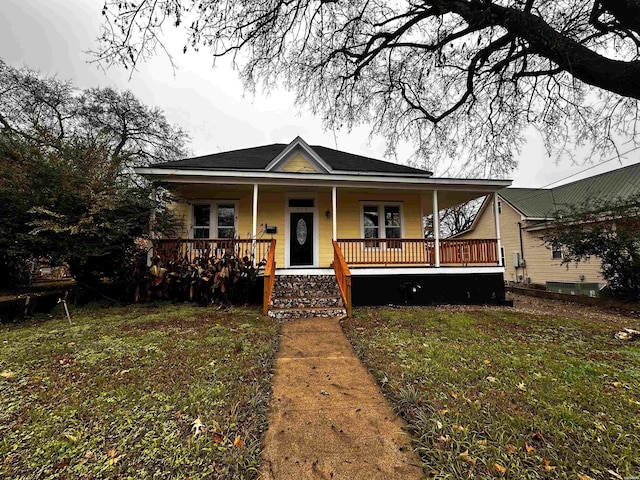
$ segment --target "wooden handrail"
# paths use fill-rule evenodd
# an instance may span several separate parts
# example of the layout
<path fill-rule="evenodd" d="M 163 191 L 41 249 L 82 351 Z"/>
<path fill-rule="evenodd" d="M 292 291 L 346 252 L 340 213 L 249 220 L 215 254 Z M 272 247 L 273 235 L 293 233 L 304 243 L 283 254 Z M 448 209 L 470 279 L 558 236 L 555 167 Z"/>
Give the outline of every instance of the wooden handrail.
<path fill-rule="evenodd" d="M 352 317 L 351 273 L 337 241 L 333 240 L 334 258 L 333 267 L 347 313 L 347 317 Z"/>
<path fill-rule="evenodd" d="M 374 238 L 370 239 L 338 239 L 337 241 L 348 265 L 416 265 L 433 266 L 435 262 L 435 241 L 431 239 L 391 239 Z M 485 264 L 496 264 L 498 261 L 496 253 L 496 239 L 472 239 L 468 240 L 450 239 L 441 239 L 440 244 L 440 263 L 452 265 Z"/>
<path fill-rule="evenodd" d="M 154 256 L 158 256 L 162 265 L 185 262 L 192 263 L 199 258 L 205 258 L 220 257 L 230 251 L 238 257 L 249 257 L 256 265 L 265 260 L 271 240 L 265 239 L 256 240 L 250 239 L 232 239 L 228 238 L 220 239 L 153 239 L 154 249 Z"/>
<path fill-rule="evenodd" d="M 265 266 L 264 275 L 263 300 L 263 313 L 267 315 L 272 296 L 275 279 L 276 263 L 275 257 L 276 245 L 276 240 L 272 239 L 268 248 L 267 261 Z"/>

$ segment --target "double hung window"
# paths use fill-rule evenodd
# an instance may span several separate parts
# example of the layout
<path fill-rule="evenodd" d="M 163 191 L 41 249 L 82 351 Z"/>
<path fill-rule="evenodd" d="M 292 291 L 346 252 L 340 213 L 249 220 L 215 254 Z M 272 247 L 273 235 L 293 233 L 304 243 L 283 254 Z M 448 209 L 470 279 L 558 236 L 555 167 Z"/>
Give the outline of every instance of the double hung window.
<path fill-rule="evenodd" d="M 376 204 L 364 204 L 362 207 L 362 230 L 363 238 L 366 239 L 365 246 L 371 248 L 379 248 L 381 243 L 386 244 L 386 248 L 401 248 L 401 242 L 395 242 L 389 241 L 380 243 L 379 239 L 398 239 L 402 238 L 402 214 L 400 205 Z"/>
<path fill-rule="evenodd" d="M 193 205 L 192 216 L 193 238 L 234 238 L 236 231 L 236 205 L 233 203 L 200 203 Z"/>

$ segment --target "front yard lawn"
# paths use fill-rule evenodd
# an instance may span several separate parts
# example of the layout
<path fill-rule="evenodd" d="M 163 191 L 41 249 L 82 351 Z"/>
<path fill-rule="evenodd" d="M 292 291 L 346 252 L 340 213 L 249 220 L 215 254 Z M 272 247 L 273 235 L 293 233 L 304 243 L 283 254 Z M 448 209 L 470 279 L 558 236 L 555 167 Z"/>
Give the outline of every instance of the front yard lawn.
<path fill-rule="evenodd" d="M 261 434 L 266 427 L 266 412 L 271 386 L 270 372 L 277 345 L 277 324 L 254 309 L 236 309 L 225 311 L 188 306 L 159 305 L 118 308 L 84 308 L 72 313 L 73 327 L 60 317 L 53 319 L 41 316 L 18 326 L 0 326 L 0 477 L 17 479 L 90 478 L 191 478 L 256 478 L 259 459 Z"/>
<path fill-rule="evenodd" d="M 523 313 L 504 309 L 476 308 L 400 308 L 396 309 L 360 309 L 355 312 L 355 318 L 343 321 L 343 327 L 360 357 L 373 373 L 397 411 L 409 422 L 415 445 L 429 477 L 442 479 L 503 477 L 518 479 L 554 478 L 579 480 L 637 478 L 640 474 L 640 342 L 627 343 L 614 339 L 615 327 L 598 322 Z"/>

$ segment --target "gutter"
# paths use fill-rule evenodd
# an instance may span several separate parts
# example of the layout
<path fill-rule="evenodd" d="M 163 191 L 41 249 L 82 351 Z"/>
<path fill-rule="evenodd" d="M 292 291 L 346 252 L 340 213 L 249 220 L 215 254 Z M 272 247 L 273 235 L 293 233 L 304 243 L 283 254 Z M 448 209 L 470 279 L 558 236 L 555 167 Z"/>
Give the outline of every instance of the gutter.
<path fill-rule="evenodd" d="M 428 186 L 432 187 L 442 185 L 449 187 L 455 186 L 462 187 L 484 187 L 490 192 L 510 185 L 513 181 L 507 180 L 436 178 L 419 175 L 380 174 L 372 175 L 366 172 L 348 173 L 317 174 L 313 173 L 293 175 L 287 172 L 190 170 L 143 167 L 134 169 L 137 174 L 180 183 L 207 183 L 207 180 L 223 179 L 227 182 L 234 179 L 237 184 L 254 183 L 260 180 L 267 180 L 274 184 L 295 185 L 306 183 L 317 185 L 324 183 L 328 186 L 334 186 L 336 182 L 345 183 L 353 182 L 358 184 L 385 183 L 388 188 L 391 183 L 413 186 Z"/>

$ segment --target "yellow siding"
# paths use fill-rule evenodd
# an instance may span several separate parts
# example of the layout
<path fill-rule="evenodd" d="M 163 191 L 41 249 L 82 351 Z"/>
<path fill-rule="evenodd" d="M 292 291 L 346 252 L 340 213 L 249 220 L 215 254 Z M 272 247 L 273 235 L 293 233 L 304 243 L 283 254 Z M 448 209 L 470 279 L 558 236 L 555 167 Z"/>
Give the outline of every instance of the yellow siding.
<path fill-rule="evenodd" d="M 403 238 L 419 239 L 423 238 L 420 200 L 420 196 L 418 192 L 398 193 L 376 193 L 342 192 L 338 189 L 338 238 L 351 239 L 362 238 L 361 227 L 361 202 L 366 201 L 383 203 L 388 202 L 398 202 L 402 204 Z"/>
<path fill-rule="evenodd" d="M 297 153 L 286 163 L 279 170 L 285 172 L 310 173 L 316 173 L 320 171 L 302 155 L 299 153 Z"/>
<path fill-rule="evenodd" d="M 518 222 L 525 223 L 520 214 L 503 200 L 500 218 L 501 243 L 505 252 L 505 280 L 514 282 L 525 281 L 529 278 L 531 283 L 544 285 L 548 281 L 580 282 L 580 275 L 584 275 L 586 282 L 605 282 L 599 273 L 600 261 L 596 257 L 578 264 L 562 265 L 560 260 L 553 260 L 551 250 L 540 238 L 542 232 L 530 232 L 523 229 L 522 234 L 523 249 L 526 266 L 516 269 L 513 260 L 513 253 L 520 253 L 520 242 Z M 495 231 L 493 209 L 490 204 L 482 213 L 473 231 L 458 238 L 495 238 Z"/>
<path fill-rule="evenodd" d="M 184 238 L 188 236 L 189 209 L 188 203 L 180 203 L 173 203 L 168 206 L 168 210 L 178 218 L 180 223 L 179 229 L 177 233 L 178 236 Z"/>
<path fill-rule="evenodd" d="M 285 197 L 284 192 L 259 192 L 258 197 L 258 232 L 263 231 L 266 225 L 277 226 L 277 233 L 273 237 L 276 241 L 276 264 L 277 268 L 285 268 L 285 260 L 284 256 L 285 250 L 285 217 L 284 213 L 285 203 Z M 252 213 L 250 208 L 247 214 L 249 223 L 251 221 Z M 271 238 L 271 235 L 265 235 L 261 238 Z"/>
<path fill-rule="evenodd" d="M 332 210 L 331 201 L 331 192 L 329 191 L 318 193 L 317 202 L 319 239 L 319 267 L 327 267 L 331 265 L 333 261 L 333 246 L 332 242 L 333 236 L 333 224 L 332 217 L 331 214 L 328 220 L 325 213 Z M 338 216 L 338 225 L 340 220 Z M 338 213 L 340 210 L 338 207 Z"/>

